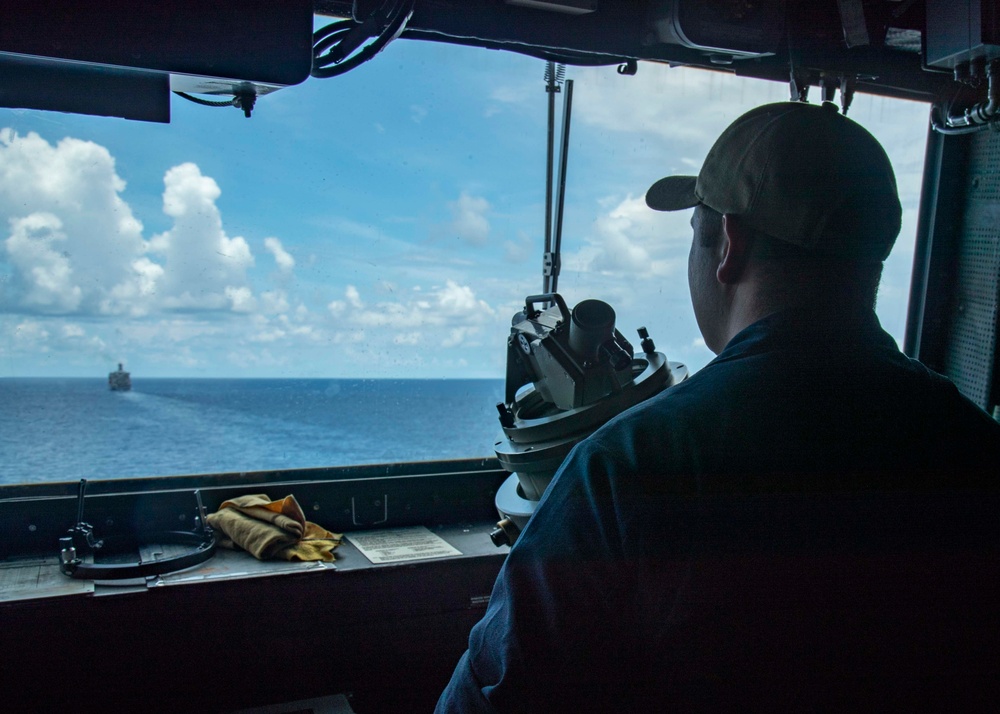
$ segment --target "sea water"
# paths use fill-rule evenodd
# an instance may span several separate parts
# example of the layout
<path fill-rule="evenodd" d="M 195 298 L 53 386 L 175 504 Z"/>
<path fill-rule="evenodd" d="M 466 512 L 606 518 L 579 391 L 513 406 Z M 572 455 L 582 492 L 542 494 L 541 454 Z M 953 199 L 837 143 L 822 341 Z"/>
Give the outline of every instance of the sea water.
<path fill-rule="evenodd" d="M 111 392 L 103 379 L 32 379 L 0 378 L 0 484 L 229 472 L 418 461 L 491 456 L 500 429 L 495 404 L 503 399 L 503 380 L 134 379 L 131 392 Z"/>

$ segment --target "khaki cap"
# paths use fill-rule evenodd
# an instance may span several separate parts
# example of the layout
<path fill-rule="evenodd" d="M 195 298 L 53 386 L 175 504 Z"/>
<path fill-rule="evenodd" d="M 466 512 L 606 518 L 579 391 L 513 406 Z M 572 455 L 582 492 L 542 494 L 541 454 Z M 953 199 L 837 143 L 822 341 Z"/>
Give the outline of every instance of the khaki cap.
<path fill-rule="evenodd" d="M 839 113 L 835 104 L 812 105 L 801 102 L 782 102 L 757 107 L 735 120 L 720 136 L 708 154 L 698 176 L 671 176 L 655 182 L 646 194 L 647 205 L 656 210 L 675 211 L 703 204 L 720 213 L 738 215 L 753 229 L 789 243 L 849 259 L 881 261 L 887 257 L 900 230 L 901 212 L 893 170 L 884 149 L 866 129 Z"/>

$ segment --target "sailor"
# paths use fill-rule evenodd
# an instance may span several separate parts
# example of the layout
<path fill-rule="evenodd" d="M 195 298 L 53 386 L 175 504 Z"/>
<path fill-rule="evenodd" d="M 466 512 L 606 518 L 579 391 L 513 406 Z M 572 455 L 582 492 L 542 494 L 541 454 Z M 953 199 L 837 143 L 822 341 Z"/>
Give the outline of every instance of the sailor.
<path fill-rule="evenodd" d="M 931 710 L 984 710 L 996 704 L 998 643 L 995 622 L 986 616 L 1000 589 L 996 553 L 985 559 L 980 550 L 995 547 L 1000 426 L 945 379 L 903 355 L 875 317 L 874 306 L 882 266 L 900 230 L 901 210 L 890 161 L 876 139 L 830 104 L 788 103 L 761 106 L 736 119 L 713 145 L 698 175 L 666 177 L 651 186 L 645 200 L 656 211 L 694 209 L 688 272 L 694 314 L 714 360 L 690 379 L 623 413 L 578 445 L 565 461 L 500 571 L 489 605 L 437 706 L 437 712 Z"/>

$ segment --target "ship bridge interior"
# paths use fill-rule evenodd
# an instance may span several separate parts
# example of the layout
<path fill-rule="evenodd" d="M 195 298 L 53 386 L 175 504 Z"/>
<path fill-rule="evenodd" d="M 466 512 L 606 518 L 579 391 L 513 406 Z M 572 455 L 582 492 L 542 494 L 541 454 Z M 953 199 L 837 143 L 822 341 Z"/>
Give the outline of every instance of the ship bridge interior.
<path fill-rule="evenodd" d="M 485 607 L 508 547 L 497 542 L 496 495 L 510 474 L 496 458 L 407 463 L 0 486 L 0 615 L 6 644 L 0 682 L 9 711 L 355 711 L 360 713 L 432 710 Z M 951 378 L 972 401 L 993 414 L 999 402 L 997 333 L 1000 322 L 1000 223 L 1000 3 L 990 0 L 231 0 L 200 4 L 153 0 L 68 3 L 51 0 L 8 0 L 0 28 L 0 106 L 170 124 L 172 106 L 187 101 L 238 107 L 252 123 L 274 92 L 294 92 L 318 84 L 335 93 L 339 76 L 379 56 L 389 42 L 447 43 L 522 55 L 571 66 L 611 66 L 626 79 L 654 63 L 776 83 L 791 100 L 836 102 L 845 112 L 860 94 L 908 99 L 927 106 L 926 150 L 903 351 Z M 185 531 L 195 539 L 177 543 L 165 536 L 148 562 L 202 550 L 203 517 L 225 501 L 264 489 L 293 491 L 308 513 L 323 513 L 331 530 L 375 533 L 422 527 L 435 551 L 427 558 L 382 561 L 362 556 L 363 542 L 345 542 L 335 563 L 264 562 L 217 549 L 210 558 L 175 572 L 151 573 L 99 571 L 86 578 L 66 576 L 66 531 L 88 522 L 105 538 Z"/>

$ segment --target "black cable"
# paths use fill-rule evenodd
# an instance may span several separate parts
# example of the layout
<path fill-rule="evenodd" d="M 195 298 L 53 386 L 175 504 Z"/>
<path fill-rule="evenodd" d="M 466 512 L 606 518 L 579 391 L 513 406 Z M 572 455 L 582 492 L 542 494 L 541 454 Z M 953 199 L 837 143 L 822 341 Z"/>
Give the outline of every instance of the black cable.
<path fill-rule="evenodd" d="M 200 105 L 213 107 L 234 106 L 234 99 L 225 100 L 219 101 L 202 99 L 180 91 L 174 91 L 175 94 L 183 98 Z"/>
<path fill-rule="evenodd" d="M 487 40 L 481 37 L 460 35 L 452 32 L 445 32 L 429 29 L 411 29 L 405 29 L 405 39 L 420 39 L 434 41 L 443 41 L 453 44 L 489 49 L 509 51 L 547 61 L 574 66 L 591 66 L 628 65 L 637 62 L 637 58 L 631 58 L 618 55 L 584 52 L 563 48 L 544 48 L 513 40 Z"/>
<path fill-rule="evenodd" d="M 333 60 L 327 55 L 323 55 L 329 48 L 339 43 L 347 32 L 359 25 L 351 20 L 341 20 L 330 24 L 313 33 L 313 67 L 322 67 L 339 60 Z"/>
<path fill-rule="evenodd" d="M 336 21 L 315 32 L 313 38 L 313 63 L 311 75 L 318 78 L 328 78 L 342 74 L 368 61 L 402 33 L 413 13 L 415 0 L 387 0 L 371 16 L 360 23 L 349 20 Z M 376 37 L 371 43 L 363 47 L 363 43 L 372 36 Z"/>
<path fill-rule="evenodd" d="M 561 49 L 537 49 L 520 46 L 516 43 L 505 43 L 504 49 L 528 56 L 567 65 L 590 67 L 617 65 L 629 65 L 636 62 L 635 60 L 615 55 L 593 54 Z M 628 71 L 619 71 L 620 74 L 632 74 L 636 72 Z"/>
<path fill-rule="evenodd" d="M 387 1 L 381 8 L 360 24 L 349 21 L 335 22 L 314 34 L 314 64 L 311 75 L 324 78 L 339 75 L 356 67 L 372 58 L 401 33 L 412 14 L 414 4 L 413 0 L 400 0 L 390 7 L 391 0 Z M 383 23 L 387 23 L 373 42 L 354 55 L 350 56 L 363 42 L 376 33 L 375 29 Z"/>

